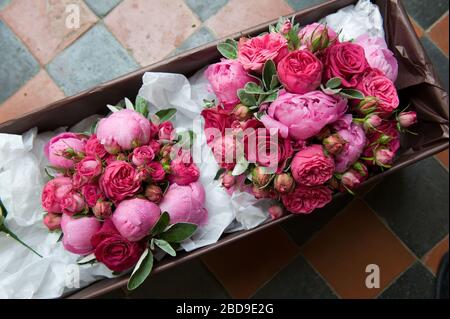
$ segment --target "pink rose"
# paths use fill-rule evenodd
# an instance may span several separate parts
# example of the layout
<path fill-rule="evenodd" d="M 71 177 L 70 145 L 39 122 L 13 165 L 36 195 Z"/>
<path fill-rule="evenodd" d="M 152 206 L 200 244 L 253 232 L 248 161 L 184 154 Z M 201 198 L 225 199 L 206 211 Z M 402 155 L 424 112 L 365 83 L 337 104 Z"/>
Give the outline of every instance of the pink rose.
<path fill-rule="evenodd" d="M 114 154 L 122 150 L 129 150 L 139 146 L 148 144 L 152 133 L 150 121 L 135 111 L 128 109 L 124 109 L 113 113 L 108 117 L 100 120 L 97 129 L 97 137 L 105 147 L 108 152 Z"/>
<path fill-rule="evenodd" d="M 350 88 L 354 88 L 358 84 L 359 78 L 362 74 L 369 66 L 369 65 L 365 57 L 364 49 L 360 45 L 348 42 L 344 42 L 340 43 L 336 43 L 326 49 L 324 53 L 324 57 L 323 61 L 324 65 L 324 79 L 325 81 L 338 76 L 342 81 L 342 86 Z"/>
<path fill-rule="evenodd" d="M 104 147 L 97 138 L 96 135 L 91 135 L 89 139 L 86 141 L 85 150 L 86 155 L 88 156 L 100 158 L 104 158 L 107 154 L 107 153 Z"/>
<path fill-rule="evenodd" d="M 193 161 L 191 156 L 188 152 L 174 159 L 171 163 L 171 174 L 169 175 L 169 179 L 171 183 L 176 183 L 181 186 L 184 186 L 197 181 L 199 178 L 200 174 L 199 170 L 197 166 Z"/>
<path fill-rule="evenodd" d="M 286 19 L 281 26 L 280 31 L 281 33 L 285 35 L 289 33 L 289 32 L 292 28 L 292 24 L 290 20 L 288 19 Z"/>
<path fill-rule="evenodd" d="M 75 165 L 74 184 L 78 187 L 90 182 L 94 181 L 97 177 L 101 175 L 103 169 L 101 160 L 98 158 L 88 156 L 84 158 L 79 162 Z"/>
<path fill-rule="evenodd" d="M 160 208 L 155 204 L 145 199 L 134 198 L 132 199 L 124 200 L 118 204 L 111 218 L 116 228 L 123 237 L 131 241 L 138 241 L 147 236 L 160 217 Z"/>
<path fill-rule="evenodd" d="M 314 23 L 307 25 L 301 29 L 298 35 L 300 40 L 301 45 L 305 47 L 310 51 L 322 50 L 328 47 L 332 43 L 337 41 L 337 35 L 335 31 L 325 25 L 318 23 Z"/>
<path fill-rule="evenodd" d="M 378 112 L 383 116 L 387 117 L 398 107 L 399 103 L 399 99 L 397 91 L 393 82 L 386 77 L 382 75 L 374 75 L 373 73 L 369 73 L 362 78 L 357 87 L 365 96 L 370 96 L 375 97 L 377 101 L 376 106 Z"/>
<path fill-rule="evenodd" d="M 417 123 L 417 113 L 413 111 L 409 111 L 411 112 L 402 112 L 398 114 L 398 121 L 399 125 L 403 128 L 407 128 L 412 125 L 416 123 Z"/>
<path fill-rule="evenodd" d="M 288 54 L 278 63 L 277 70 L 280 81 L 288 92 L 300 94 L 315 90 L 321 84 L 322 70 L 322 63 L 315 55 L 308 51 L 304 50 L 298 50 Z"/>
<path fill-rule="evenodd" d="M 256 82 L 256 80 L 248 75 L 241 64 L 234 60 L 228 60 L 222 59 L 222 61 L 211 65 L 205 70 L 205 75 L 208 80 L 210 85 L 209 88 L 217 97 L 219 101 L 224 106 L 225 110 L 229 111 L 233 109 L 235 105 L 239 103 L 239 99 L 237 95 L 237 90 L 243 88 L 247 82 Z"/>
<path fill-rule="evenodd" d="M 141 166 L 147 164 L 148 164 L 155 158 L 155 154 L 153 148 L 150 146 L 142 146 L 134 149 L 132 155 L 132 160 L 133 164 L 137 166 Z"/>
<path fill-rule="evenodd" d="M 83 198 L 80 194 L 74 191 L 71 191 L 65 195 L 61 202 L 61 206 L 62 212 L 71 216 L 82 211 L 86 208 L 86 203 Z"/>
<path fill-rule="evenodd" d="M 105 219 L 109 218 L 112 214 L 112 203 L 104 201 L 98 201 L 92 208 L 93 213 L 96 217 L 101 219 Z"/>
<path fill-rule="evenodd" d="M 385 41 L 383 37 L 370 37 L 367 33 L 358 37 L 355 42 L 364 48 L 365 56 L 368 63 L 371 67 L 379 70 L 383 72 L 383 74 L 393 82 L 396 80 L 398 73 L 398 64 L 393 52 L 389 50 Z"/>
<path fill-rule="evenodd" d="M 61 203 L 66 194 L 72 190 L 72 180 L 67 177 L 57 177 L 47 182 L 43 189 L 42 196 L 42 205 L 45 211 L 52 213 L 61 213 L 62 211 L 61 207 Z"/>
<path fill-rule="evenodd" d="M 203 225 L 206 224 L 208 217 L 208 211 L 204 208 L 205 200 L 205 190 L 200 182 L 196 182 L 183 186 L 176 184 L 171 184 L 168 189 L 160 205 L 161 212 L 167 212 L 170 216 L 170 223 L 173 224 L 181 222 L 191 223 L 199 225 Z"/>
<path fill-rule="evenodd" d="M 377 129 L 367 135 L 367 140 L 366 147 L 363 152 L 363 157 L 373 160 L 367 160 L 366 163 L 373 165 L 377 165 L 376 160 L 375 162 L 377 149 L 386 148 L 394 154 L 397 152 L 400 147 L 400 133 L 397 128 L 396 121 L 391 120 L 389 121 L 384 121 L 384 123 L 377 127 Z M 383 155 L 383 153 L 380 154 Z"/>
<path fill-rule="evenodd" d="M 389 149 L 384 147 L 381 147 L 375 150 L 375 163 L 380 166 L 385 167 L 389 167 L 393 162 L 395 155 L 395 153 L 390 150 Z"/>
<path fill-rule="evenodd" d="M 249 38 L 240 38 L 238 45 L 238 60 L 243 66 L 246 71 L 252 70 L 261 73 L 264 63 L 268 60 L 272 60 L 276 63 L 284 57 L 288 52 L 287 39 L 280 34 L 276 33 L 266 33 L 266 34 L 248 39 Z"/>
<path fill-rule="evenodd" d="M 141 187 L 141 182 L 135 168 L 130 164 L 124 161 L 115 161 L 108 165 L 105 169 L 103 174 L 100 178 L 99 183 L 101 189 L 106 196 L 113 201 L 116 202 L 132 196 L 138 193 Z"/>
<path fill-rule="evenodd" d="M 321 145 L 314 144 L 298 152 L 294 157 L 291 164 L 291 171 L 296 183 L 300 185 L 311 186 L 321 185 L 328 181 L 333 175 L 335 166 L 332 158 L 325 155 Z"/>
<path fill-rule="evenodd" d="M 273 205 L 275 206 L 271 206 L 268 210 L 270 216 L 272 220 L 274 220 L 278 219 L 282 217 L 284 213 L 283 208 L 278 205 Z"/>
<path fill-rule="evenodd" d="M 47 213 L 44 217 L 43 221 L 46 227 L 51 231 L 53 231 L 61 228 L 61 214 Z"/>
<path fill-rule="evenodd" d="M 146 167 L 147 170 L 152 181 L 156 182 L 160 182 L 164 180 L 166 176 L 166 173 L 162 165 L 158 162 L 150 162 Z"/>
<path fill-rule="evenodd" d="M 159 142 L 155 140 L 151 140 L 148 145 L 149 146 L 151 147 L 155 155 L 159 153 L 161 149 L 161 146 Z"/>
<path fill-rule="evenodd" d="M 327 95 L 319 91 L 314 91 L 301 95 L 286 93 L 282 94 L 269 106 L 267 114 L 260 119 L 264 124 L 266 128 L 277 128 L 283 138 L 290 137 L 293 141 L 305 140 L 317 134 L 327 125 L 335 121 L 347 111 L 347 100 Z"/>
<path fill-rule="evenodd" d="M 62 217 L 61 226 L 63 234 L 62 242 L 65 249 L 70 252 L 81 255 L 87 255 L 92 252 L 94 247 L 91 243 L 91 237 L 98 232 L 101 226 L 101 222 L 94 217 L 89 217 L 73 218 L 68 215 L 64 214 Z"/>
<path fill-rule="evenodd" d="M 222 186 L 228 189 L 235 185 L 235 181 L 236 183 L 235 178 L 231 173 L 232 172 L 228 172 L 224 174 L 222 178 Z"/>
<path fill-rule="evenodd" d="M 323 207 L 327 204 L 332 200 L 332 191 L 328 187 L 324 186 L 306 187 L 308 186 L 298 186 L 295 190 L 285 195 L 282 195 L 282 202 L 286 209 L 295 214 L 308 214 L 317 208 Z"/>
<path fill-rule="evenodd" d="M 104 199 L 104 196 L 99 187 L 97 184 L 90 183 L 81 187 L 81 192 L 86 202 L 89 207 L 94 207 L 99 200 Z"/>
<path fill-rule="evenodd" d="M 204 119 L 205 123 L 204 127 L 206 139 L 208 144 L 212 143 L 215 139 L 224 134 L 226 128 L 230 127 L 232 119 L 228 112 L 218 107 L 208 108 L 202 110 L 201 114 Z"/>
<path fill-rule="evenodd" d="M 44 150 L 46 156 L 51 164 L 56 167 L 68 169 L 73 167 L 76 160 L 84 156 L 85 148 L 85 137 L 80 134 L 65 132 L 67 133 L 62 133 L 54 137 L 45 145 Z"/>
<path fill-rule="evenodd" d="M 168 121 L 167 121 L 162 123 L 159 126 L 159 135 L 158 135 L 160 140 L 171 141 L 173 141 L 176 137 L 175 131 L 172 122 Z"/>

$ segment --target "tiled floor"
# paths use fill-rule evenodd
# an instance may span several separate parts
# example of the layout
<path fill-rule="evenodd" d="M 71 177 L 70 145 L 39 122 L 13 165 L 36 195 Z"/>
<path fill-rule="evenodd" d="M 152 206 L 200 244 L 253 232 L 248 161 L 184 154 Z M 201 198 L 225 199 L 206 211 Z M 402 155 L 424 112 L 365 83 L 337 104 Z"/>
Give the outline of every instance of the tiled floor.
<path fill-rule="evenodd" d="M 435 276 L 440 258 L 448 249 L 449 217 L 448 150 L 435 157 L 422 161 L 393 175 L 359 198 L 344 196 L 330 206 L 308 216 L 302 216 L 152 278 L 142 287 L 131 294 L 118 290 L 104 297 L 145 297 L 174 298 L 178 297 L 247 298 L 432 298 Z M 173 0 L 0 0 L 0 123 L 128 72 L 233 32 L 324 1 L 319 0 Z M 421 41 L 435 64 L 444 86 L 448 89 L 449 19 L 448 0 L 404 0 Z M 80 11 L 80 25 L 76 30 L 65 28 L 67 4 L 77 4 Z M 365 268 L 370 264 L 379 266 L 381 286 L 370 289 L 366 288 L 365 281 L 370 271 Z"/>

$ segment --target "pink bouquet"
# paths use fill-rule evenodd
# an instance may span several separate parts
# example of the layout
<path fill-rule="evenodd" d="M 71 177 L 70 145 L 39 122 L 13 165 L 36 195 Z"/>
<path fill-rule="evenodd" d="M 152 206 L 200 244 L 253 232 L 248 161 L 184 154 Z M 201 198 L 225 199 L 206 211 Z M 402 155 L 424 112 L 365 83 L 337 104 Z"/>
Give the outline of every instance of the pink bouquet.
<path fill-rule="evenodd" d="M 79 264 L 101 262 L 113 271 L 119 273 L 135 268 L 127 286 L 132 290 L 141 284 L 152 269 L 154 251 L 161 250 L 174 257 L 180 242 L 190 237 L 200 225 L 206 223 L 209 214 L 205 208 L 205 191 L 199 181 L 199 170 L 192 160 L 190 149 L 192 134 L 177 134 L 170 120 L 175 113 L 175 109 L 162 110 L 150 116 L 146 101 L 139 97 L 134 105 L 125 98 L 125 106 L 108 106 L 114 112 L 109 116 L 100 120 L 90 132 L 80 133 L 62 133 L 51 139 L 45 147 L 45 153 L 51 165 L 46 171 L 51 178 L 42 191 L 42 205 L 46 212 L 43 223 L 52 231 L 62 231 L 62 244 L 66 250 L 81 256 Z"/>
<path fill-rule="evenodd" d="M 277 24 L 270 27 L 269 32 L 252 38 L 242 38 L 238 41 L 228 40 L 219 44 L 218 49 L 225 59 L 208 67 L 205 74 L 210 84 L 210 90 L 216 95 L 217 100 L 205 101 L 205 108 L 202 113 L 207 141 L 220 168 L 215 177 L 231 192 L 237 190 L 249 192 L 257 198 L 272 198 L 279 203 L 268 210 L 273 219 L 279 218 L 285 209 L 294 214 L 308 214 L 330 202 L 334 192 L 341 191 L 351 192 L 369 177 L 391 166 L 400 147 L 400 134 L 417 121 L 415 112 L 399 112 L 400 101 L 394 83 L 398 73 L 397 61 L 383 38 L 375 38 L 365 35 L 352 42 L 340 42 L 338 33 L 323 24 L 315 23 L 301 28 L 291 20 L 281 18 Z"/>

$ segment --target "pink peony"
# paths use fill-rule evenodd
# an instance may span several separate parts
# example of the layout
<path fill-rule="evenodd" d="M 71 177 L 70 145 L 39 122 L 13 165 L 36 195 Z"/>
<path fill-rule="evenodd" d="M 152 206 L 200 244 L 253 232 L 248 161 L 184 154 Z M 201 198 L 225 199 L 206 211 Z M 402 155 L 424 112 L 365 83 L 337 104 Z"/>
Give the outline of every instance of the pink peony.
<path fill-rule="evenodd" d="M 325 155 L 321 145 L 314 144 L 298 152 L 294 157 L 291 164 L 291 171 L 295 180 L 298 185 L 312 186 L 321 185 L 328 181 L 333 175 L 335 166 L 332 158 Z"/>
<path fill-rule="evenodd" d="M 149 164 L 155 157 L 154 149 L 150 146 L 146 145 L 148 146 L 141 146 L 134 149 L 132 155 L 132 160 L 133 164 L 137 166 L 141 166 L 147 164 Z"/>
<path fill-rule="evenodd" d="M 383 74 L 393 82 L 396 80 L 398 73 L 398 64 L 396 59 L 393 53 L 388 48 L 384 38 L 380 37 L 370 37 L 367 33 L 358 37 L 355 42 L 364 48 L 365 56 L 368 63 L 371 67 L 379 70 L 383 72 Z"/>
<path fill-rule="evenodd" d="M 280 34 L 276 33 L 268 33 L 263 35 L 262 35 L 248 39 L 249 38 L 240 38 L 238 45 L 238 60 L 243 66 L 246 71 L 252 71 L 261 72 L 265 62 L 268 60 L 272 60 L 277 64 L 288 52 L 287 39 Z"/>
<path fill-rule="evenodd" d="M 81 192 L 86 202 L 89 207 L 93 207 L 97 202 L 98 200 L 103 199 L 104 199 L 104 196 L 100 189 L 98 185 L 93 183 L 89 183 L 81 187 Z"/>
<path fill-rule="evenodd" d="M 130 109 L 123 109 L 119 111 L 112 113 L 109 117 L 101 119 L 97 128 L 97 137 L 105 147 L 108 152 L 113 154 L 123 150 L 129 150 L 141 145 L 145 145 L 149 142 L 152 132 L 150 121 L 148 120 L 140 114 Z"/>
<path fill-rule="evenodd" d="M 134 199 L 124 200 L 118 204 L 111 218 L 116 228 L 123 237 L 131 241 L 138 241 L 147 236 L 160 217 L 160 208 L 155 204 L 145 199 L 135 198 Z"/>
<path fill-rule="evenodd" d="M 56 167 L 61 168 L 69 169 L 73 167 L 76 160 L 84 156 L 86 139 L 83 135 L 79 134 L 66 132 L 67 133 L 62 133 L 54 137 L 45 145 L 44 150 L 46 156 L 51 164 Z"/>
<path fill-rule="evenodd" d="M 328 47 L 330 43 L 337 41 L 337 35 L 335 31 L 323 24 L 317 23 L 313 23 L 308 25 L 307 25 L 301 29 L 298 35 L 300 40 L 301 45 L 311 51 L 316 50 L 320 50 L 324 49 Z"/>
<path fill-rule="evenodd" d="M 62 220 L 61 214 L 47 213 L 44 217 L 43 221 L 46 227 L 51 231 L 53 231 L 61 228 L 61 218 Z"/>
<path fill-rule="evenodd" d="M 298 186 L 294 191 L 285 195 L 282 195 L 282 202 L 286 209 L 295 214 L 308 214 L 317 208 L 323 207 L 327 204 L 332 200 L 332 191 L 328 187 L 324 186 L 306 187 L 308 186 Z"/>
<path fill-rule="evenodd" d="M 62 211 L 61 207 L 61 203 L 66 194 L 72 190 L 72 180 L 67 177 L 56 177 L 48 182 L 44 187 L 42 194 L 42 205 L 45 211 L 52 213 L 61 213 Z"/>
<path fill-rule="evenodd" d="M 175 184 L 170 185 L 160 205 L 161 212 L 167 212 L 170 216 L 170 220 L 171 224 L 182 222 L 193 223 L 193 224 L 202 225 L 206 224 L 208 217 L 208 213 L 205 207 L 204 209 L 205 199 L 205 190 L 200 182 L 195 182 L 185 186 L 182 186 Z"/>
<path fill-rule="evenodd" d="M 104 172 L 99 181 L 100 188 L 108 198 L 115 202 L 120 201 L 126 198 L 134 195 L 138 193 L 141 187 L 141 182 L 135 168 L 130 164 L 124 161 L 114 161 L 106 167 Z"/>
<path fill-rule="evenodd" d="M 63 234 L 62 242 L 65 249 L 70 252 L 81 255 L 86 255 L 92 252 L 94 248 L 91 242 L 91 237 L 99 230 L 101 226 L 101 222 L 94 217 L 89 217 L 73 218 L 68 215 L 64 214 L 62 217 L 61 226 Z"/>
<path fill-rule="evenodd" d="M 171 174 L 169 177 L 170 183 L 176 183 L 181 186 L 184 186 L 197 181 L 200 175 L 200 172 L 196 164 L 194 163 L 190 154 L 186 153 L 174 159 L 171 163 Z"/>
<path fill-rule="evenodd" d="M 335 121 L 347 111 L 347 100 L 327 95 L 319 91 L 313 91 L 302 95 L 287 93 L 281 94 L 269 107 L 267 114 L 262 117 L 261 120 L 267 128 L 275 128 L 279 129 L 280 135 L 285 139 L 288 135 L 293 141 L 305 140 L 319 133 L 326 125 Z"/>
<path fill-rule="evenodd" d="M 280 81 L 288 92 L 301 94 L 314 90 L 320 86 L 322 75 L 322 63 L 315 55 L 308 51 L 304 50 L 298 50 L 288 54 L 278 63 L 277 70 Z"/>
<path fill-rule="evenodd" d="M 61 208 L 62 212 L 71 216 L 82 211 L 86 208 L 86 203 L 83 198 L 82 195 L 74 191 L 71 191 L 65 195 L 61 202 Z"/>
<path fill-rule="evenodd" d="M 85 150 L 86 155 L 89 156 L 99 158 L 104 158 L 107 154 L 107 153 L 104 147 L 97 138 L 96 135 L 91 135 L 89 139 L 86 141 Z"/>

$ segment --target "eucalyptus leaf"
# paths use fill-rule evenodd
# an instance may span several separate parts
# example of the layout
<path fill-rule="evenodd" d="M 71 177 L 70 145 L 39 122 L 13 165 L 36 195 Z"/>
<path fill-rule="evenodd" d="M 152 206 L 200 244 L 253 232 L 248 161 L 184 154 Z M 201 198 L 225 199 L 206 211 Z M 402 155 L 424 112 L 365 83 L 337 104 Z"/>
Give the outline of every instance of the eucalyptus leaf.
<path fill-rule="evenodd" d="M 246 105 L 247 106 L 252 106 L 257 104 L 257 102 L 255 98 L 252 94 L 247 93 L 244 89 L 239 89 L 237 93 L 238 93 L 238 96 L 242 104 Z"/>
<path fill-rule="evenodd" d="M 217 48 L 218 50 L 225 58 L 233 60 L 236 59 L 238 55 L 237 48 L 235 47 L 231 44 L 227 42 L 222 42 L 217 45 Z"/>
<path fill-rule="evenodd" d="M 249 166 L 249 162 L 244 158 L 241 158 L 236 164 L 232 172 L 233 177 L 234 176 L 238 176 L 244 173 L 248 167 Z"/>
<path fill-rule="evenodd" d="M 148 103 L 146 99 L 140 96 L 137 96 L 136 99 L 135 104 L 135 108 L 137 112 L 141 114 L 145 117 L 147 118 L 148 114 L 149 114 Z"/>
<path fill-rule="evenodd" d="M 127 286 L 128 290 L 133 290 L 140 286 L 150 274 L 153 267 L 153 255 L 151 251 L 147 248 L 141 256 L 132 273 L 129 279 Z"/>
<path fill-rule="evenodd" d="M 214 178 L 214 180 L 218 180 L 222 174 L 226 172 L 226 169 L 222 168 L 220 168 L 217 172 Z"/>
<path fill-rule="evenodd" d="M 335 89 L 340 87 L 342 83 L 342 82 L 341 78 L 337 77 L 333 77 L 335 78 L 332 78 L 326 82 L 326 88 Z"/>
<path fill-rule="evenodd" d="M 245 85 L 244 89 L 246 93 L 253 94 L 257 94 L 264 93 L 264 91 L 260 86 L 253 82 L 249 82 Z"/>
<path fill-rule="evenodd" d="M 154 244 L 160 248 L 171 256 L 174 257 L 176 256 L 176 252 L 173 248 L 167 241 L 159 239 L 154 239 Z"/>
<path fill-rule="evenodd" d="M 278 76 L 276 75 L 277 74 L 273 75 L 270 83 L 270 88 L 268 89 L 272 90 L 279 86 L 280 83 L 279 82 Z"/>
<path fill-rule="evenodd" d="M 190 223 L 176 223 L 169 228 L 164 232 L 160 234 L 159 239 L 165 240 L 166 241 L 170 243 L 176 243 L 181 242 L 186 239 L 190 237 L 196 231 L 197 227 L 197 225 Z"/>
<path fill-rule="evenodd" d="M 170 121 L 174 116 L 175 115 L 177 110 L 174 108 L 167 108 L 169 109 L 164 109 L 157 112 L 155 114 L 159 119 L 161 123 L 166 121 Z"/>
<path fill-rule="evenodd" d="M 271 94 L 266 96 L 263 100 L 262 103 L 270 103 L 274 101 L 278 98 L 278 91 L 276 91 L 272 93 Z"/>
<path fill-rule="evenodd" d="M 264 65 L 263 68 L 262 73 L 262 77 L 263 83 L 265 88 L 269 90 L 273 75 L 276 75 L 276 68 L 275 63 L 271 60 L 267 60 Z"/>
<path fill-rule="evenodd" d="M 342 89 L 340 93 L 341 95 L 341 96 L 345 97 L 349 99 L 364 99 L 364 97 L 365 97 L 363 93 L 357 90 L 353 89 Z"/>
<path fill-rule="evenodd" d="M 170 216 L 167 212 L 163 212 L 157 222 L 153 227 L 151 231 L 151 235 L 153 236 L 157 235 L 161 233 L 166 229 L 170 222 Z"/>
<path fill-rule="evenodd" d="M 123 99 L 125 100 L 125 105 L 126 109 L 133 110 L 135 110 L 133 103 L 127 98 Z"/>
<path fill-rule="evenodd" d="M 112 105 L 108 104 L 107 107 L 110 111 L 114 113 L 115 112 L 121 111 L 119 110 L 121 109 L 117 107 Z"/>
<path fill-rule="evenodd" d="M 77 260 L 77 264 L 80 265 L 91 263 L 95 262 L 96 260 L 95 254 L 93 253 L 90 254 L 86 256 L 83 256 Z"/>

